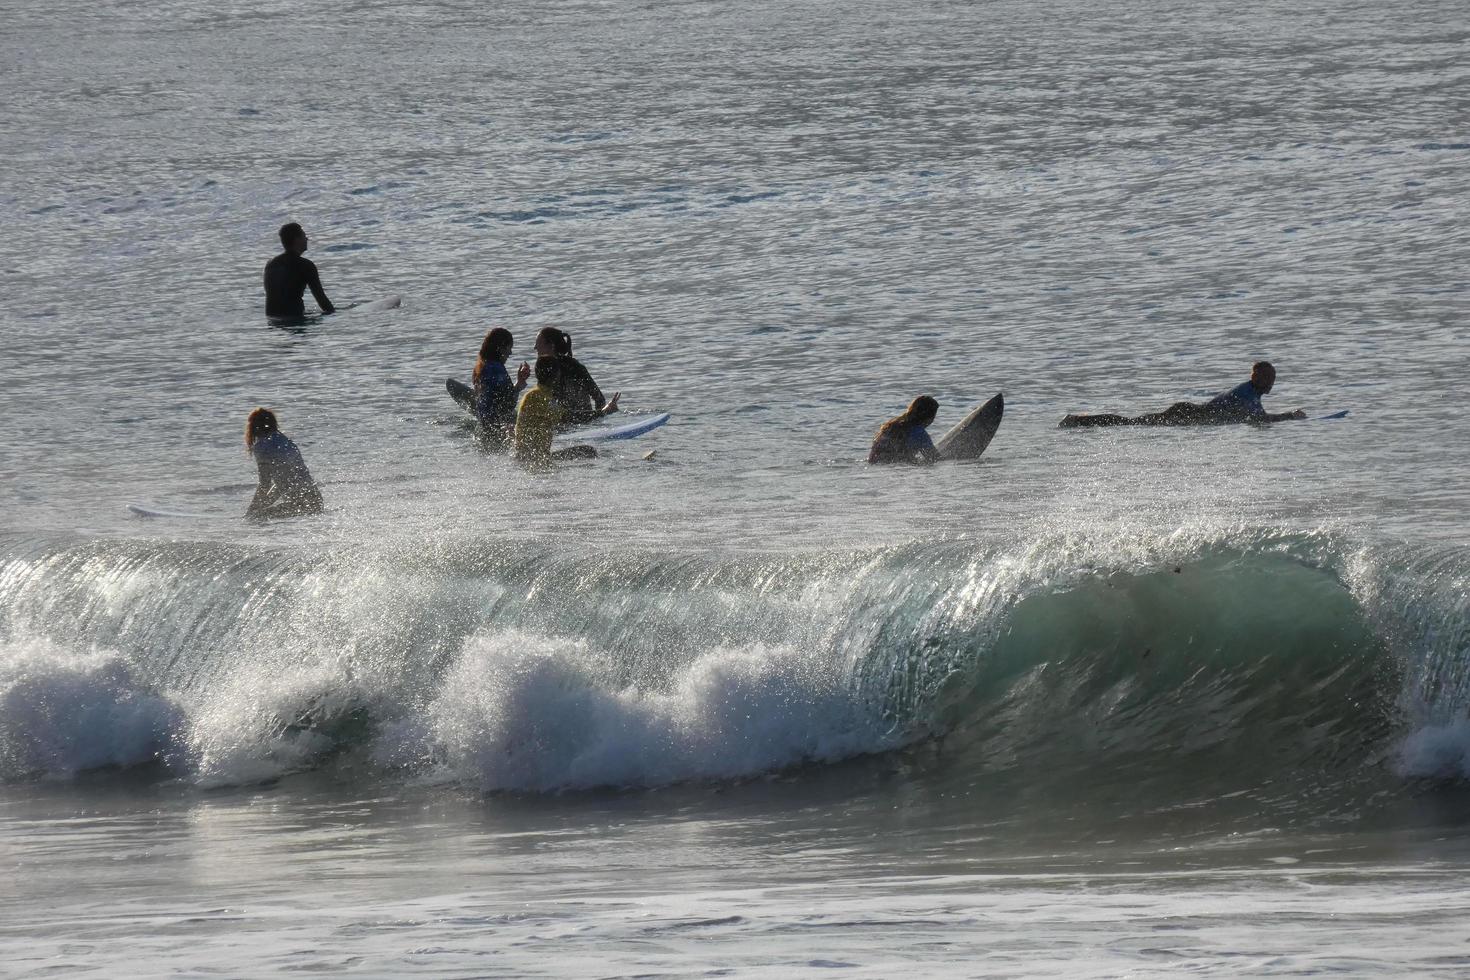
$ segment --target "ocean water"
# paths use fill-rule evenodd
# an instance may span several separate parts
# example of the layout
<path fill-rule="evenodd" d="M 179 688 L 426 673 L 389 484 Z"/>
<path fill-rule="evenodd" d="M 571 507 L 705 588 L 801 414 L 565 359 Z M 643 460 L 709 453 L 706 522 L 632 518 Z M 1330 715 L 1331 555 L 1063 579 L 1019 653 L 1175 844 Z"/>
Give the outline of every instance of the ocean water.
<path fill-rule="evenodd" d="M 1470 361 L 1470 20 L 1462 3 L 859 0 L 149 3 L 0 4 L 1 325 L 0 468 L 0 974 L 37 976 L 1214 976 L 1470 972 L 1470 427 L 1462 410 Z M 666 429 L 539 475 L 477 452 L 442 384 L 467 374 L 486 329 L 511 328 L 520 360 L 542 325 L 558 325 L 629 418 L 671 411 Z M 920 392 L 940 399 L 939 430 L 1001 390 L 1007 416 L 981 461 L 905 472 L 862 465 L 873 430 Z M 1069 411 L 1149 411 L 1233 387 L 1261 357 L 1280 370 L 1267 408 L 1347 419 L 1207 430 L 1057 430 Z M 323 486 L 328 513 L 259 527 L 240 520 L 255 482 L 241 427 L 255 405 L 273 406 Z M 259 275 L 284 220 L 303 222 L 328 292 L 341 306 L 401 293 L 402 307 L 273 325 L 263 317 Z M 128 503 L 196 516 L 142 520 Z"/>

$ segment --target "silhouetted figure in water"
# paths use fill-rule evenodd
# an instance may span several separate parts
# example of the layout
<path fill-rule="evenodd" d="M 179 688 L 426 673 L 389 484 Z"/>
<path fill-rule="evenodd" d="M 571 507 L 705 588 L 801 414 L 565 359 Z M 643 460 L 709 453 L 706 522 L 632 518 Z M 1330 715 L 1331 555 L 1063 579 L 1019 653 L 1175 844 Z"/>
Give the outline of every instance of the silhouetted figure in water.
<path fill-rule="evenodd" d="M 512 435 L 512 453 L 515 460 L 531 468 L 544 468 L 554 460 L 578 459 L 596 456 L 596 450 L 589 446 L 575 446 L 560 450 L 552 450 L 552 440 L 555 432 L 570 413 L 556 398 L 556 388 L 561 379 L 563 359 L 553 354 L 538 357 L 534 370 L 537 385 L 520 396 L 515 426 Z M 601 417 L 617 412 L 619 396 L 615 394 L 601 409 L 591 413 L 591 417 Z"/>
<path fill-rule="evenodd" d="M 308 287 L 323 313 L 333 313 L 335 308 L 324 292 L 316 266 L 302 254 L 308 249 L 308 238 L 300 224 L 292 222 L 282 226 L 278 233 L 285 251 L 267 263 L 264 273 L 264 288 L 266 295 L 266 312 L 269 317 L 297 318 L 305 315 L 303 295 Z"/>
<path fill-rule="evenodd" d="M 506 366 L 507 359 L 513 350 L 513 334 L 504 328 L 493 328 L 484 338 L 472 375 L 474 397 L 472 409 L 480 427 L 480 437 L 485 449 L 503 450 L 508 443 L 516 420 L 518 397 L 526 385 L 531 369 L 528 363 L 521 363 L 513 382 Z"/>
<path fill-rule="evenodd" d="M 928 426 L 936 419 L 938 407 L 937 400 L 927 394 L 915 398 L 904 413 L 884 423 L 876 435 L 867 460 L 871 464 L 910 464 L 925 465 L 935 463 L 939 458 L 939 454 L 927 431 Z"/>
<path fill-rule="evenodd" d="M 1307 415 L 1301 410 L 1278 414 L 1266 413 L 1260 398 L 1272 390 L 1277 372 L 1268 361 L 1254 363 L 1249 380 L 1203 404 L 1180 402 L 1163 411 L 1130 418 L 1115 414 L 1066 415 L 1060 423 L 1060 427 L 1101 427 L 1131 425 L 1144 426 L 1167 426 L 1212 425 L 1243 423 L 1262 424 L 1304 419 Z"/>
<path fill-rule="evenodd" d="M 556 384 L 555 398 L 569 414 L 568 422 L 584 421 L 601 411 L 607 405 L 607 400 L 585 366 L 572 355 L 572 339 L 570 334 L 555 327 L 545 327 L 538 332 L 535 342 L 535 351 L 538 357 L 554 356 L 560 359 L 558 380 Z"/>
<path fill-rule="evenodd" d="M 250 413 L 245 430 L 245 443 L 258 468 L 258 487 L 245 515 L 249 519 L 264 520 L 320 513 L 324 507 L 323 498 L 296 445 L 280 431 L 275 414 L 267 408 L 258 408 Z"/>

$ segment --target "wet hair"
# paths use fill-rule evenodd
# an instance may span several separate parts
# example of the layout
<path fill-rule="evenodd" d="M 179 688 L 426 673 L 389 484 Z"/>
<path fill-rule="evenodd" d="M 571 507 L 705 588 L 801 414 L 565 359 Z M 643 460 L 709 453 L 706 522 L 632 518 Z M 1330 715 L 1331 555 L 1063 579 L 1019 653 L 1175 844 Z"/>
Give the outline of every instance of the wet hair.
<path fill-rule="evenodd" d="M 279 431 L 278 422 L 276 417 L 272 410 L 262 407 L 257 407 L 248 416 L 245 428 L 245 445 L 248 452 L 257 440 L 265 436 Z"/>
<path fill-rule="evenodd" d="M 910 422 L 927 424 L 933 421 L 937 415 L 938 403 L 934 397 L 927 395 L 921 395 L 913 400 L 904 415 Z"/>
<path fill-rule="evenodd" d="M 931 423 L 937 415 L 938 401 L 930 395 L 921 395 L 913 400 L 904 413 L 883 424 L 877 434 L 877 439 L 898 438 L 914 427 Z"/>
<path fill-rule="evenodd" d="M 487 362 L 493 360 L 502 360 L 513 347 L 513 336 L 509 330 L 497 327 L 490 330 L 483 340 L 473 371 L 472 379 L 474 384 L 479 384 L 483 370 Z"/>
<path fill-rule="evenodd" d="M 534 369 L 536 379 L 539 384 L 554 385 L 562 376 L 562 367 L 558 355 L 544 355 L 537 358 Z"/>
<path fill-rule="evenodd" d="M 304 230 L 299 223 L 292 222 L 282 225 L 278 233 L 283 246 L 289 249 L 293 242 L 305 234 Z"/>
<path fill-rule="evenodd" d="M 537 333 L 537 342 L 544 340 L 549 344 L 557 355 L 564 356 L 571 356 L 572 349 L 570 335 L 555 327 L 544 327 Z"/>
<path fill-rule="evenodd" d="M 1263 360 L 1255 363 L 1252 367 L 1252 375 L 1262 373 L 1274 378 L 1276 374 L 1274 366 L 1268 361 Z"/>

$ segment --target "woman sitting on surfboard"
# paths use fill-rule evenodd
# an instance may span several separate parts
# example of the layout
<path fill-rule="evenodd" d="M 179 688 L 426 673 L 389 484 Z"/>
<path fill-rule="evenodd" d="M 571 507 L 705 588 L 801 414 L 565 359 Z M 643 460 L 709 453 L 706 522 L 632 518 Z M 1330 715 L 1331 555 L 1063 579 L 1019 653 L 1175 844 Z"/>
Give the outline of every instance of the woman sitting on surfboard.
<path fill-rule="evenodd" d="M 323 498 L 295 444 L 279 430 L 277 419 L 271 409 L 257 408 L 249 414 L 245 430 L 245 442 L 258 467 L 259 485 L 246 513 L 247 518 L 260 520 L 321 513 L 323 509 Z"/>
<path fill-rule="evenodd" d="M 585 366 L 572 355 L 572 339 L 570 334 L 554 327 L 546 327 L 538 333 L 534 347 L 538 357 L 557 356 L 562 362 L 561 376 L 555 387 L 556 399 L 569 412 L 568 424 L 576 424 L 595 419 L 608 402 Z"/>
<path fill-rule="evenodd" d="M 596 450 L 588 446 L 578 446 L 554 452 L 551 447 L 553 435 L 568 413 L 554 394 L 563 369 L 563 357 L 543 356 L 537 359 L 535 367 L 536 386 L 521 396 L 512 440 L 513 456 L 518 462 L 531 467 L 544 467 L 554 460 L 592 457 L 596 455 Z M 602 409 L 593 413 L 596 418 L 616 412 L 619 395 L 615 394 Z"/>
<path fill-rule="evenodd" d="M 486 448 L 503 449 L 507 443 L 516 418 L 516 403 L 518 395 L 525 387 L 531 370 L 529 364 L 523 362 L 518 369 L 515 382 L 511 381 L 506 362 L 513 349 L 513 335 L 505 328 L 493 328 L 484 338 L 472 375 L 473 391 L 472 411 L 480 424 L 480 436 Z"/>
<path fill-rule="evenodd" d="M 939 460 L 939 454 L 926 430 L 937 416 L 938 402 L 932 396 L 922 395 L 915 399 L 904 413 L 888 421 L 879 429 L 868 455 L 868 464 L 929 464 Z"/>

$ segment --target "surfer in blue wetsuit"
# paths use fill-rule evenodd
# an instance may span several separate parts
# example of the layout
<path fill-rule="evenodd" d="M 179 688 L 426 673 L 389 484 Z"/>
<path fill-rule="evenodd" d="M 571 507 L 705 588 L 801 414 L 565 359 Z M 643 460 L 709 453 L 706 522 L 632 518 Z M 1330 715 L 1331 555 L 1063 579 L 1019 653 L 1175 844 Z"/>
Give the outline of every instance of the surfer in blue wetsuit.
<path fill-rule="evenodd" d="M 522 362 L 513 383 L 505 364 L 513 349 L 513 334 L 504 328 L 493 328 L 484 338 L 472 375 L 474 393 L 473 411 L 480 425 L 481 439 L 487 448 L 504 449 L 516 420 L 516 407 L 518 395 L 525 387 L 531 370 L 529 364 Z"/>
<path fill-rule="evenodd" d="M 245 443 L 258 468 L 259 485 L 245 515 L 249 519 L 263 520 L 321 513 L 324 506 L 322 496 L 295 444 L 279 430 L 277 419 L 271 410 L 257 407 L 248 417 L 245 432 Z"/>
<path fill-rule="evenodd" d="M 1101 427 L 1125 425 L 1160 426 L 1211 425 L 1239 423 L 1265 424 L 1307 418 L 1303 410 L 1274 414 L 1265 411 L 1260 398 L 1272 391 L 1276 377 L 1274 365 L 1262 360 L 1253 365 L 1250 379 L 1203 404 L 1180 402 L 1163 411 L 1130 418 L 1114 414 L 1068 415 L 1060 423 L 1060 427 Z"/>
<path fill-rule="evenodd" d="M 922 395 L 915 399 L 904 413 L 886 422 L 879 430 L 872 445 L 867 461 L 871 464 L 911 464 L 922 465 L 934 463 L 939 459 L 939 454 L 927 432 L 927 428 L 937 416 L 938 402 L 932 396 Z"/>
<path fill-rule="evenodd" d="M 316 266 L 302 255 L 308 248 L 308 238 L 300 224 L 292 222 L 280 227 L 279 234 L 284 251 L 266 264 L 264 275 L 264 290 L 266 294 L 266 313 L 268 317 L 297 318 L 305 315 L 303 297 L 305 291 L 308 287 L 323 313 L 331 315 L 336 309 L 324 292 Z"/>

